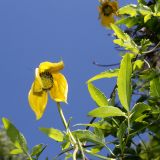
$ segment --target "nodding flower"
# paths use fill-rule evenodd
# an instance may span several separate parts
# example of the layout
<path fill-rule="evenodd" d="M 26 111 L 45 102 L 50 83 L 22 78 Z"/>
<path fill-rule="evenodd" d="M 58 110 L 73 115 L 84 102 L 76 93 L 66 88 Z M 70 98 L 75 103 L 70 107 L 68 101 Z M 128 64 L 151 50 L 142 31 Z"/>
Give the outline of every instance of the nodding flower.
<path fill-rule="evenodd" d="M 67 81 L 63 74 L 59 72 L 64 68 L 64 64 L 63 61 L 61 61 L 57 63 L 45 62 L 40 63 L 39 68 L 36 68 L 35 71 L 35 78 L 28 95 L 29 104 L 31 108 L 34 112 L 37 120 L 41 118 L 43 115 L 44 111 L 45 111 L 48 100 L 48 92 L 50 96 L 52 100 L 53 100 L 56 102 L 63 102 L 67 103 L 68 85 Z"/>
<path fill-rule="evenodd" d="M 101 24 L 106 27 L 110 27 L 110 24 L 115 22 L 114 17 L 114 16 L 118 14 L 116 13 L 118 9 L 118 3 L 117 1 L 103 0 L 99 0 L 100 4 L 99 8 L 98 6 L 99 13 L 99 17 L 101 21 Z"/>

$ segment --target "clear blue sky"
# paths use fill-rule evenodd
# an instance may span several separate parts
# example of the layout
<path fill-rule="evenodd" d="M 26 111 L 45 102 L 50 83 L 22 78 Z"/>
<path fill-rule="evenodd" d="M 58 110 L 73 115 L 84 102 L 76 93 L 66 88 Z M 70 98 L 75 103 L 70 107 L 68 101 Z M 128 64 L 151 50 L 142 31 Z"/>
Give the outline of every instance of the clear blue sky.
<path fill-rule="evenodd" d="M 103 64 L 109 64 L 118 62 L 120 57 L 114 47 L 112 40 L 107 34 L 111 32 L 102 27 L 98 20 L 98 11 L 97 13 L 98 0 L 46 0 L 0 0 L 0 74 L 1 72 L 0 85 L 1 90 L 0 93 L 1 100 L 0 113 L 0 118 L 5 117 L 11 120 L 26 137 L 30 148 L 39 143 L 49 144 L 41 159 L 42 160 L 48 155 L 50 159 L 60 152 L 59 144 L 50 139 L 38 130 L 38 127 L 52 127 L 60 129 L 63 129 L 57 110 L 56 104 L 49 100 L 45 113 L 41 120 L 37 121 L 35 120 L 35 116 L 28 104 L 27 94 L 34 79 L 34 69 L 43 61 L 58 61 L 63 59 L 65 66 L 63 72 L 68 80 L 69 86 L 68 105 L 62 105 L 67 118 L 73 116 L 72 125 L 79 123 L 87 123 L 90 119 L 86 114 L 96 106 L 89 96 L 85 82 L 94 75 L 106 69 L 104 68 L 97 67 L 92 64 L 93 60 Z M 105 92 L 108 97 L 115 81 L 111 80 L 101 80 L 95 84 Z M 132 3 L 136 2 L 135 0 L 131 1 L 127 0 L 121 0 L 120 3 L 121 6 L 127 3 Z"/>

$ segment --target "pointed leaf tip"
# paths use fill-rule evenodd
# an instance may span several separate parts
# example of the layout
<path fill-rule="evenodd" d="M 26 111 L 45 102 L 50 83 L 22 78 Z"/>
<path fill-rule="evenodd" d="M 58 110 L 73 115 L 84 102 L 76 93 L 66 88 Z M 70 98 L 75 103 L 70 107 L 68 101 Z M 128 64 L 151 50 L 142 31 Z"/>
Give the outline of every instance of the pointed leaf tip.
<path fill-rule="evenodd" d="M 121 103 L 124 108 L 128 111 L 130 107 L 131 95 L 131 80 L 132 68 L 131 59 L 129 54 L 126 54 L 123 58 L 121 62 L 120 68 L 117 80 L 118 91 L 118 95 Z"/>

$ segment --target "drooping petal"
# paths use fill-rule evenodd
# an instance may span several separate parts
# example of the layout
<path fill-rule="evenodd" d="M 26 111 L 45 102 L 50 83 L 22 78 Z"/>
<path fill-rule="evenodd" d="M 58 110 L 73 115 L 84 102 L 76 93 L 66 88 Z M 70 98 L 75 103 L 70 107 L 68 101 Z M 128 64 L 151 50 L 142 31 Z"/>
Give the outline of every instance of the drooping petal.
<path fill-rule="evenodd" d="M 64 68 L 64 64 L 63 61 L 61 61 L 56 63 L 46 62 L 48 61 L 40 63 L 39 67 L 39 71 L 40 73 L 45 72 L 55 73 L 58 72 Z"/>
<path fill-rule="evenodd" d="M 110 27 L 110 24 L 115 22 L 113 15 L 107 16 L 102 15 L 101 18 L 101 23 L 103 26 Z"/>
<path fill-rule="evenodd" d="M 35 93 L 40 92 L 42 91 L 42 82 L 40 77 L 39 74 L 38 68 L 36 68 L 35 71 L 35 79 L 33 85 L 33 92 L 37 92 Z"/>
<path fill-rule="evenodd" d="M 112 1 L 114 2 L 110 2 L 110 6 L 112 6 L 113 12 L 114 13 L 116 13 L 118 9 L 118 2 L 116 1 Z"/>
<path fill-rule="evenodd" d="M 101 4 L 99 7 L 101 14 L 103 11 L 103 7 L 108 6 L 110 6 L 112 9 L 114 14 L 115 12 L 116 14 L 116 10 L 117 11 L 119 7 L 118 6 L 118 2 L 116 1 L 111 1 L 111 2 L 107 0 L 99 0 L 99 1 Z"/>
<path fill-rule="evenodd" d="M 67 103 L 68 85 L 67 81 L 63 74 L 59 73 L 55 73 L 57 74 L 52 74 L 53 78 L 53 86 L 50 91 L 50 95 L 53 100 L 57 102 L 65 102 Z"/>
<path fill-rule="evenodd" d="M 28 96 L 29 104 L 31 108 L 34 112 L 36 116 L 36 118 L 37 120 L 41 118 L 45 110 L 47 104 L 48 98 L 47 92 L 45 91 L 44 91 L 37 93 L 33 91 L 33 84 L 29 92 Z"/>

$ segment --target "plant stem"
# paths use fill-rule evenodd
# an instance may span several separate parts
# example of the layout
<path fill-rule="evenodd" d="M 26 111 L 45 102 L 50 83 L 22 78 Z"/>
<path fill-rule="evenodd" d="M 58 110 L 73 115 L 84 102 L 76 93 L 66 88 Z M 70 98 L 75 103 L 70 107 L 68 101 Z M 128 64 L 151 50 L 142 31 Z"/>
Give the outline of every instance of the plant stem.
<path fill-rule="evenodd" d="M 60 116 L 62 120 L 64 126 L 72 141 L 73 147 L 76 143 L 76 141 L 71 132 L 69 128 L 66 120 L 62 110 L 61 106 L 59 102 L 57 102 L 57 105 Z"/>
<path fill-rule="evenodd" d="M 73 154 L 73 160 L 76 160 L 76 156 L 78 151 L 78 146 L 76 144 L 75 147 Z"/>
<path fill-rule="evenodd" d="M 28 153 L 27 155 L 29 159 L 30 160 L 32 160 L 32 158 Z"/>
<path fill-rule="evenodd" d="M 105 144 L 105 148 L 110 152 L 112 156 L 116 157 L 109 147 L 106 145 Z"/>
<path fill-rule="evenodd" d="M 130 125 L 130 111 L 128 111 L 127 115 L 128 127 L 128 133 L 126 138 L 126 142 L 125 143 L 127 144 L 130 133 L 130 128 L 131 130 Z"/>
<path fill-rule="evenodd" d="M 86 153 L 91 155 L 100 159 L 107 160 L 112 160 L 110 159 L 114 160 L 116 159 L 106 157 L 98 154 L 93 153 L 89 150 L 85 150 Z"/>
<path fill-rule="evenodd" d="M 130 132 L 130 112 L 128 110 L 128 136 Z"/>
<path fill-rule="evenodd" d="M 28 152 L 23 150 L 25 154 L 26 154 L 29 159 L 29 160 L 33 160 L 29 153 Z"/>

